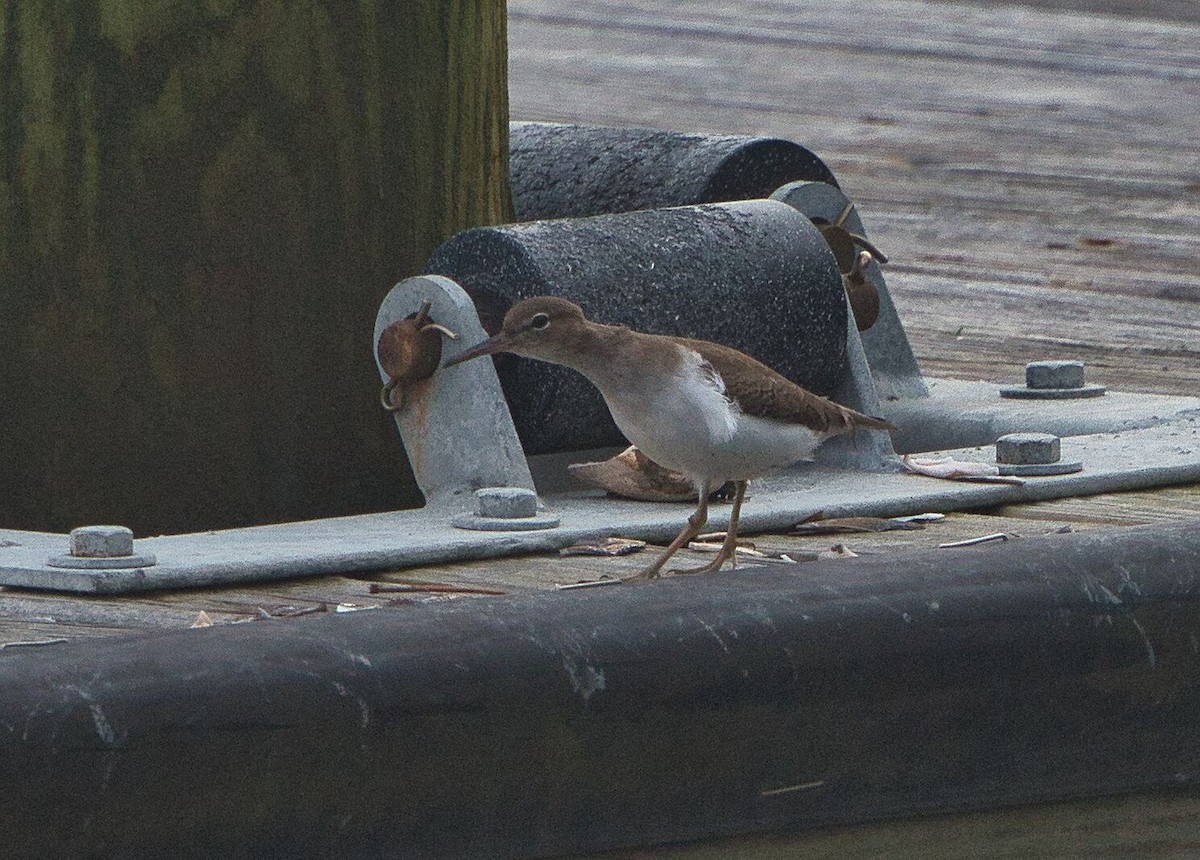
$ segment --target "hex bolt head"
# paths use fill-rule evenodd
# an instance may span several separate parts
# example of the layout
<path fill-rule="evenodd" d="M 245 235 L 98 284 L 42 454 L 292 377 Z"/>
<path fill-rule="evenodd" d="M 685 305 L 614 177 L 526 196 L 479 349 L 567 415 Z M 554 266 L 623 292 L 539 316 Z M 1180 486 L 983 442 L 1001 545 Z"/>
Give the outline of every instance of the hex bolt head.
<path fill-rule="evenodd" d="M 1073 389 L 1082 388 L 1085 383 L 1085 366 L 1083 362 L 1071 360 L 1045 360 L 1027 363 L 1026 368 L 1026 386 L 1031 389 Z"/>
<path fill-rule="evenodd" d="M 513 519 L 534 517 L 537 512 L 537 496 L 532 490 L 518 487 L 489 487 L 480 489 L 475 492 L 475 508 L 477 516 L 486 518 Z"/>
<path fill-rule="evenodd" d="M 520 531 L 556 528 L 562 521 L 557 514 L 538 510 L 538 498 L 533 490 L 520 487 L 488 487 L 476 490 L 474 495 L 475 509 L 473 513 L 461 513 L 451 518 L 451 524 L 458 528 L 482 531 Z"/>
<path fill-rule="evenodd" d="M 996 463 L 1006 465 L 1040 465 L 1057 463 L 1061 456 L 1060 437 L 1047 433 L 1013 433 L 1000 437 L 996 442 Z"/>
<path fill-rule="evenodd" d="M 92 525 L 73 529 L 70 533 L 69 553 L 72 557 L 83 558 L 118 558 L 133 555 L 133 535 L 131 530 L 123 526 L 101 525 Z"/>

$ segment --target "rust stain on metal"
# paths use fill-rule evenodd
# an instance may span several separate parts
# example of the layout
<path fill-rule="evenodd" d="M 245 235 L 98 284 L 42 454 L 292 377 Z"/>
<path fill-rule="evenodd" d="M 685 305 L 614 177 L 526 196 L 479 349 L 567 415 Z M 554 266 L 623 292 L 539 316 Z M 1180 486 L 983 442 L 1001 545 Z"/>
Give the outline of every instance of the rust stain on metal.
<path fill-rule="evenodd" d="M 389 411 L 395 411 L 403 406 L 406 393 L 414 384 L 430 378 L 440 365 L 442 353 L 442 334 L 456 340 L 457 334 L 429 319 L 430 302 L 425 302 L 417 313 L 393 323 L 382 330 L 377 346 L 377 353 L 381 367 L 390 378 L 381 391 L 381 406 Z M 398 388 L 401 394 L 398 401 L 392 396 Z"/>

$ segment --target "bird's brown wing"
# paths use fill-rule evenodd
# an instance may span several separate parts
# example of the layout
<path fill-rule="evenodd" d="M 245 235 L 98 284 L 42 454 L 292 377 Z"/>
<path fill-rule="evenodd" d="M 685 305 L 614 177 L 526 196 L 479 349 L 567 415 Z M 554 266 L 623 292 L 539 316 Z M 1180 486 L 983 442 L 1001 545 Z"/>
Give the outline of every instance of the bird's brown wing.
<path fill-rule="evenodd" d="M 854 432 L 861 429 L 895 430 L 895 426 L 883 419 L 866 415 L 810 392 L 758 361 L 730 347 L 702 340 L 685 340 L 685 344 L 694 350 L 721 375 L 726 387 L 726 395 L 736 402 L 744 413 L 789 423 L 801 424 L 821 433 Z"/>

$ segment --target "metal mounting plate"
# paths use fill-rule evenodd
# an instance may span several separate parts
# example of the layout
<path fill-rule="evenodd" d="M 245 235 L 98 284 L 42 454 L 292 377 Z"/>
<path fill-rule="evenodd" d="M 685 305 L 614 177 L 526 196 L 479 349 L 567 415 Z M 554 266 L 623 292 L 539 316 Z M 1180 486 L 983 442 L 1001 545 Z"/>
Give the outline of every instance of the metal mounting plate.
<path fill-rule="evenodd" d="M 548 530 L 496 533 L 463 531 L 450 523 L 459 510 L 445 507 L 143 539 L 138 549 L 158 556 L 156 568 L 128 570 L 65 570 L 46 566 L 47 557 L 63 552 L 66 535 L 0 530 L 0 584 L 40 589 L 106 594 L 393 569 L 442 562 L 555 551 L 588 536 L 619 535 L 663 542 L 674 537 L 690 508 L 688 504 L 644 503 L 607 499 L 589 491 L 545 496 L 547 507 L 561 516 L 562 526 Z M 828 516 L 895 516 L 930 511 L 946 511 L 1200 481 L 1200 417 L 1187 417 L 1151 428 L 1062 439 L 1062 458 L 1084 462 L 1084 470 L 1070 475 L 1028 478 L 1022 486 L 963 483 L 900 473 L 871 473 L 808 464 L 754 483 L 741 518 L 745 533 L 786 529 L 818 509 Z M 940 452 L 957 458 L 992 461 L 990 446 Z M 713 511 L 717 529 L 726 508 Z"/>

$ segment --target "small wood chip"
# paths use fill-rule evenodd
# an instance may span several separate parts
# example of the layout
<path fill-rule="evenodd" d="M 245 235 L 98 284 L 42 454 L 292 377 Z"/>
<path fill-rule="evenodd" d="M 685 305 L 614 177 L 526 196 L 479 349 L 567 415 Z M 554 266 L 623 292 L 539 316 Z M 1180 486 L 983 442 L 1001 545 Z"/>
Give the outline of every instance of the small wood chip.
<path fill-rule="evenodd" d="M 488 595 L 504 595 L 508 592 L 501 590 L 478 587 L 425 582 L 411 582 L 409 583 L 371 583 L 369 587 L 369 594 L 394 593 L 413 593 L 417 592 Z"/>
<path fill-rule="evenodd" d="M 67 638 L 50 638 L 52 639 L 20 641 L 0 643 L 0 650 L 11 648 L 30 647 L 37 647 L 68 642 Z"/>
<path fill-rule="evenodd" d="M 828 550 L 818 553 L 818 558 L 823 559 L 837 559 L 856 558 L 860 556 L 843 544 L 836 544 Z"/>
<path fill-rule="evenodd" d="M 321 603 L 313 606 L 301 607 L 286 606 L 273 608 L 270 613 L 272 617 L 281 618 L 287 618 L 298 617 L 311 614 L 328 612 L 328 604 Z"/>
<path fill-rule="evenodd" d="M 797 564 L 797 561 L 786 553 L 780 553 L 775 555 L 760 553 L 746 559 L 756 564 L 777 564 L 792 565 Z"/>
<path fill-rule="evenodd" d="M 977 461 L 959 461 L 949 457 L 938 458 L 928 457 L 915 457 L 906 453 L 902 459 L 905 468 L 912 473 L 943 479 L 956 479 L 964 477 L 997 476 L 999 471 L 997 466 Z"/>
<path fill-rule="evenodd" d="M 555 588 L 558 590 L 565 590 L 589 588 L 617 585 L 621 584 L 622 580 L 615 578 L 604 578 L 597 580 L 583 581 L 565 584 L 556 583 Z"/>
<path fill-rule="evenodd" d="M 631 446 L 623 452 L 605 461 L 574 464 L 568 466 L 568 472 L 577 480 L 589 485 L 601 488 L 616 496 L 645 501 L 694 501 L 698 497 L 693 483 L 680 474 L 658 465 L 635 447 Z"/>
<path fill-rule="evenodd" d="M 694 541 L 705 543 L 714 543 L 718 545 L 722 544 L 727 536 L 727 532 L 714 532 L 699 534 Z M 742 547 L 755 548 L 755 544 L 749 541 L 739 540 L 737 546 Z"/>
<path fill-rule="evenodd" d="M 209 627 L 214 626 L 215 623 L 205 610 L 200 610 L 193 622 L 189 626 L 190 629 Z"/>
<path fill-rule="evenodd" d="M 614 557 L 623 556 L 642 550 L 646 545 L 646 541 L 617 537 L 609 537 L 597 540 L 581 542 L 559 550 L 560 556 L 595 556 Z"/>
<path fill-rule="evenodd" d="M 1007 541 L 1010 536 L 1005 533 L 996 533 L 988 535 L 957 541 L 938 544 L 938 548 L 955 548 L 971 546 L 990 542 L 1001 541 Z"/>
<path fill-rule="evenodd" d="M 912 520 L 890 519 L 871 517 L 847 517 L 797 523 L 792 530 L 792 534 L 817 535 L 883 532 L 901 530 L 921 530 L 926 526 L 921 522 Z"/>
<path fill-rule="evenodd" d="M 721 543 L 717 543 L 698 541 L 693 541 L 688 544 L 687 548 L 693 551 L 705 553 L 718 553 L 721 549 Z M 754 557 L 762 557 L 766 555 L 762 552 L 757 550 L 751 545 L 745 545 L 739 544 L 735 549 L 736 554 Z"/>
<path fill-rule="evenodd" d="M 946 515 L 942 513 L 930 512 L 891 518 L 898 522 L 908 522 L 925 523 L 940 522 L 946 520 Z"/>

